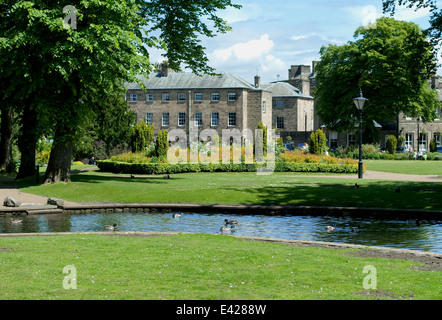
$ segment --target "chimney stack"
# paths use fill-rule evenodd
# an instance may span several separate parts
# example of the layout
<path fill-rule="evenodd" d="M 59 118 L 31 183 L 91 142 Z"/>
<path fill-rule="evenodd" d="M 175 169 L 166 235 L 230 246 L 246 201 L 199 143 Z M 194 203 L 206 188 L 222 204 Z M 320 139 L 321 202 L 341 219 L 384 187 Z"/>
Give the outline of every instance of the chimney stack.
<path fill-rule="evenodd" d="M 255 79 L 255 83 L 254 83 L 256 88 L 259 88 L 260 86 L 260 76 L 256 75 L 254 81 Z"/>

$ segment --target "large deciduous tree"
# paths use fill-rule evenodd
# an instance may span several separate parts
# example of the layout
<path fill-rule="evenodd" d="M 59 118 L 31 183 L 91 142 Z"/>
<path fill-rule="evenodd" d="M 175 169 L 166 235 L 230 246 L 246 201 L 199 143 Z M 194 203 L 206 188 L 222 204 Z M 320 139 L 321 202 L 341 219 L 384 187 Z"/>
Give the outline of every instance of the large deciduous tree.
<path fill-rule="evenodd" d="M 358 96 L 361 88 L 364 96 L 369 99 L 364 108 L 364 121 L 363 125 L 365 134 L 372 137 L 369 133 L 374 131 L 374 122 L 396 121 L 400 111 L 410 116 L 423 116 L 424 120 L 429 121 L 435 118 L 435 114 L 438 103 L 436 92 L 429 87 L 428 80 L 435 70 L 435 60 L 433 47 L 416 24 L 384 17 L 377 20 L 375 26 L 363 27 L 358 28 L 354 35 L 355 41 L 340 46 L 332 45 L 320 48 L 321 60 L 316 67 L 318 84 L 315 91 L 317 102 L 316 106 L 318 114 L 327 127 L 341 131 L 353 131 L 359 120 L 359 112 L 354 105 L 353 99 Z"/>
<path fill-rule="evenodd" d="M 170 67 L 177 70 L 183 64 L 195 72 L 214 72 L 207 64 L 207 58 L 200 43 L 199 35 L 214 36 L 216 32 L 225 32 L 229 29 L 225 22 L 216 15 L 218 11 L 233 5 L 230 0 L 161 0 L 153 1 L 131 0 L 126 1 L 112 0 L 19 1 L 5 0 L 0 5 L 0 78 L 9 81 L 8 92 L 18 92 L 15 98 L 29 102 L 24 107 L 36 114 L 34 119 L 50 127 L 54 133 L 54 142 L 44 182 L 69 181 L 73 142 L 79 136 L 80 128 L 91 121 L 96 100 L 105 99 L 110 95 L 123 95 L 125 91 L 124 82 L 138 82 L 137 74 L 147 75 L 151 71 L 148 49 L 153 47 L 165 49 Z M 212 27 L 208 26 L 204 18 L 212 22 Z M 155 37 L 150 34 L 159 32 L 159 36 Z M 28 148 L 34 140 L 29 138 Z"/>

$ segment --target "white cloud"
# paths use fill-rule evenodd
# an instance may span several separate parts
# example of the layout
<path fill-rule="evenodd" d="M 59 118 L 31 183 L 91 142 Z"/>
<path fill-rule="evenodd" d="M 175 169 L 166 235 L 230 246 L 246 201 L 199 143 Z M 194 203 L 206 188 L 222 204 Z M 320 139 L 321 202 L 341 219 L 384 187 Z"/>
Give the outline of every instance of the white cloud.
<path fill-rule="evenodd" d="M 394 18 L 398 20 L 413 21 L 430 15 L 431 14 L 430 10 L 432 9 L 428 8 L 422 8 L 416 11 L 412 8 L 408 8 L 400 6 L 402 7 L 396 7 L 396 11 L 394 17 Z"/>
<path fill-rule="evenodd" d="M 274 42 L 270 38 L 268 34 L 263 34 L 259 39 L 237 44 L 225 49 L 216 49 L 213 53 L 213 61 L 226 61 L 230 59 L 234 59 L 243 61 L 247 61 L 259 58 L 270 51 L 274 46 Z"/>

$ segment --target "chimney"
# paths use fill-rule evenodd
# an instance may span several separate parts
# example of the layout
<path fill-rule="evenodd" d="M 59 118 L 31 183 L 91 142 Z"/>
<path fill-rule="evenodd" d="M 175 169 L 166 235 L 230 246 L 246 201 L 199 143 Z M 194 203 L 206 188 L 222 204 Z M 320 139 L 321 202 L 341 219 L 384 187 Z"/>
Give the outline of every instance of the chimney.
<path fill-rule="evenodd" d="M 158 74 L 162 77 L 166 77 L 173 72 L 172 69 L 168 68 L 168 62 L 166 61 L 162 61 L 158 66 Z"/>
<path fill-rule="evenodd" d="M 254 83 L 256 88 L 259 88 L 260 86 L 260 76 L 256 75 L 254 79 Z"/>

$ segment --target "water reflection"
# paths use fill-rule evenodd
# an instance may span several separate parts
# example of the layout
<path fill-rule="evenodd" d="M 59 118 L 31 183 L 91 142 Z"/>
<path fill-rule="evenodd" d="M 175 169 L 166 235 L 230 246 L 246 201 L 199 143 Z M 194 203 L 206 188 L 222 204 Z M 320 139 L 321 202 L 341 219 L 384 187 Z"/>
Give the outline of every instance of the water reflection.
<path fill-rule="evenodd" d="M 224 219 L 235 219 L 240 222 L 235 229 L 234 234 L 242 236 L 252 236 L 346 243 L 402 248 L 442 253 L 442 225 L 440 221 L 423 221 L 418 225 L 407 221 L 393 220 L 367 220 L 359 218 L 320 217 L 302 216 L 282 216 L 246 215 L 202 213 L 183 213 L 181 218 L 173 218 L 171 213 L 112 213 L 71 215 L 63 214 L 33 215 L 20 217 L 23 221 L 18 224 L 10 224 L 11 217 L 0 217 L 0 233 L 69 232 L 83 232 L 104 231 L 104 225 L 118 224 L 118 231 L 138 231 L 216 233 L 220 233 L 220 228 L 223 224 Z M 334 232 L 326 232 L 325 226 L 335 224 L 336 228 Z M 361 232 L 351 232 L 351 227 L 361 226 Z"/>

